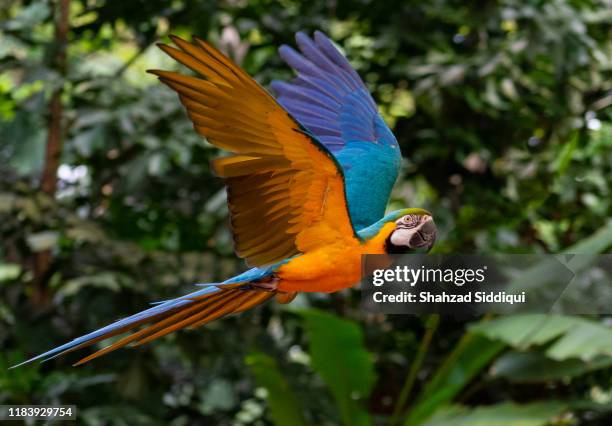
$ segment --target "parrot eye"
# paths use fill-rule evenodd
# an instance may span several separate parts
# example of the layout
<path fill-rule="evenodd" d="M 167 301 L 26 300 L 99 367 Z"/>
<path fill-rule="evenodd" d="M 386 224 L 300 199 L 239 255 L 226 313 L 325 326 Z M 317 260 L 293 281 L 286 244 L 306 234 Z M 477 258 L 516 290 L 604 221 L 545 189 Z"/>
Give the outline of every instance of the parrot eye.
<path fill-rule="evenodd" d="M 408 228 L 408 229 L 416 227 L 420 222 L 421 220 L 420 216 L 414 214 L 410 214 L 402 217 L 398 220 L 396 221 L 396 225 L 401 228 Z"/>

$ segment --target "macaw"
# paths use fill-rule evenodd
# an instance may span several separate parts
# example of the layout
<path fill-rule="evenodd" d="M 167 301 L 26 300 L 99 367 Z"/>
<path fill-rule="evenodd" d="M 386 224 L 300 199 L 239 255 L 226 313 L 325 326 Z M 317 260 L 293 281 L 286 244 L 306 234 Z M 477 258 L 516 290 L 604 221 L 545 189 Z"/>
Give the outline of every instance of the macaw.
<path fill-rule="evenodd" d="M 227 190 L 230 219 L 236 253 L 253 268 L 220 283 L 200 284 L 197 291 L 153 306 L 28 360 L 20 365 L 36 360 L 47 360 L 120 334 L 131 333 L 77 362 L 81 364 L 127 345 L 138 346 L 182 328 L 195 328 L 222 317 L 247 310 L 273 298 L 282 303 L 289 303 L 298 292 L 335 292 L 355 285 L 361 280 L 361 256 L 365 254 L 404 253 L 421 248 L 430 250 L 436 238 L 436 227 L 431 214 L 421 208 L 406 208 L 384 215 L 389 196 L 400 167 L 401 153 L 396 139 L 379 114 L 373 99 L 355 70 L 322 32 L 315 32 L 313 39 L 301 32 L 295 36 L 299 52 L 285 45 L 279 49 L 280 56 L 298 73 L 292 82 L 273 82 L 272 87 L 278 95 L 276 99 L 226 56 L 206 42 L 196 37 L 191 42 L 172 36 L 175 47 L 159 44 L 164 52 L 196 73 L 198 77 L 162 70 L 149 71 L 177 93 L 196 131 L 210 143 L 231 153 L 212 162 L 213 171 L 223 179 Z"/>

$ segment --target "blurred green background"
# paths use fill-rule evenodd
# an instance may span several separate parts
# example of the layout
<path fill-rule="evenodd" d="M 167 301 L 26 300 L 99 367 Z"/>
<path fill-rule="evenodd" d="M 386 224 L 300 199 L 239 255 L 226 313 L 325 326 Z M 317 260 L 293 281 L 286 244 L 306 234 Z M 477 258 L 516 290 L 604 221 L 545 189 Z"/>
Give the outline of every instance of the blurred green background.
<path fill-rule="evenodd" d="M 176 68 L 154 45 L 171 34 L 198 35 L 220 47 L 263 84 L 292 76 L 275 51 L 283 43 L 292 44 L 295 31 L 323 30 L 341 47 L 367 84 L 402 147 L 405 164 L 390 207 L 419 206 L 432 210 L 440 229 L 437 253 L 502 252 L 514 253 L 609 252 L 612 247 L 612 7 L 610 0 L 495 1 L 247 0 L 206 1 L 186 0 L 66 0 L 50 1 L 0 0 L 0 400 L 0 404 L 77 404 L 82 425 L 464 425 L 469 426 L 612 425 L 612 317 L 518 316 L 469 321 L 448 317 L 377 316 L 359 311 L 359 291 L 302 296 L 286 308 L 272 304 L 191 332 L 180 332 L 137 350 L 122 350 L 79 368 L 71 368 L 77 354 L 9 371 L 6 367 L 164 299 L 190 292 L 193 283 L 219 280 L 246 268 L 233 254 L 221 181 L 210 174 L 209 162 L 218 152 L 195 135 L 175 95 L 144 70 L 151 68 Z"/>

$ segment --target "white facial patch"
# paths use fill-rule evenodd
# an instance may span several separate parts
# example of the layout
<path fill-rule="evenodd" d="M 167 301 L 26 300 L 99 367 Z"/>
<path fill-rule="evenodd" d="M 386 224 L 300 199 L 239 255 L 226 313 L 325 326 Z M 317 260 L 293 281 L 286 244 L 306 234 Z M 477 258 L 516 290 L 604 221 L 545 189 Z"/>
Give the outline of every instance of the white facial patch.
<path fill-rule="evenodd" d="M 409 248 L 409 243 L 413 235 L 416 231 L 415 227 L 410 229 L 404 228 L 400 228 L 393 231 L 390 237 L 390 242 L 394 245 L 400 247 L 404 246 Z"/>

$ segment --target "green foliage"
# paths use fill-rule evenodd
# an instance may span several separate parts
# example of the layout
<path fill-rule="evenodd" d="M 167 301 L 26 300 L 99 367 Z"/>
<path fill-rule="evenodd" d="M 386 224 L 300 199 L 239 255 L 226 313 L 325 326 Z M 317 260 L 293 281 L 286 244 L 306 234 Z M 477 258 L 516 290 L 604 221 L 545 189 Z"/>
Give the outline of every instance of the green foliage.
<path fill-rule="evenodd" d="M 312 361 L 312 366 L 321 376 L 328 385 L 340 412 L 343 425 L 367 425 L 372 423 L 363 403 L 369 396 L 375 377 L 372 355 L 367 351 L 363 344 L 363 335 L 358 325 L 351 321 L 317 310 L 310 309 L 299 313 L 304 319 L 304 325 L 309 341 L 309 351 Z"/>
<path fill-rule="evenodd" d="M 292 425 L 301 426 L 307 424 L 302 417 L 302 410 L 295 395 L 282 375 L 276 362 L 273 358 L 262 353 L 253 353 L 246 358 L 246 362 L 255 377 L 258 384 L 267 390 L 268 396 L 268 403 L 270 408 L 271 416 L 275 424 L 282 425 Z"/>
<path fill-rule="evenodd" d="M 431 419 L 424 424 L 424 426 L 542 426 L 550 425 L 552 419 L 561 414 L 564 408 L 563 404 L 551 403 L 538 403 L 523 405 L 519 405 L 507 403 L 486 407 L 471 409 L 459 406 L 454 406 L 443 409 Z"/>
<path fill-rule="evenodd" d="M 500 377 L 515 383 L 539 383 L 558 379 L 565 380 L 581 376 L 593 371 L 612 367 L 612 357 L 606 356 L 600 356 L 588 361 L 584 361 L 574 358 L 570 358 L 562 360 L 555 360 L 548 357 L 543 353 L 535 351 L 527 352 L 509 351 L 495 361 L 491 366 L 490 370 L 493 377 Z"/>
<path fill-rule="evenodd" d="M 583 318 L 555 315 L 530 314 L 532 315 L 518 315 L 498 318 L 488 322 L 475 325 L 471 328 L 472 332 L 482 334 L 491 339 L 500 340 L 511 346 L 522 349 L 549 344 L 545 352 L 546 356 L 554 360 L 560 361 L 573 358 L 590 361 L 601 355 L 612 356 L 612 328 Z"/>
<path fill-rule="evenodd" d="M 344 50 L 366 82 L 403 148 L 406 173 L 398 182 L 390 208 L 419 205 L 433 212 L 440 230 L 438 252 L 492 252 L 594 254 L 612 249 L 612 102 L 610 10 L 606 0 L 462 2 L 452 0 L 386 1 L 148 1 L 71 0 L 66 74 L 55 68 L 55 1 L 6 0 L 0 4 L 0 396 L 0 403 L 77 404 L 82 424 L 246 425 L 294 422 L 298 411 L 309 424 L 385 424 L 391 417 L 401 389 L 413 379 L 401 421 L 410 424 L 546 424 L 609 425 L 612 390 L 609 317 L 520 316 L 480 322 L 442 318 L 430 344 L 420 344 L 429 331 L 422 318 L 371 316 L 361 311 L 355 293 L 299 296 L 300 315 L 270 306 L 193 331 L 179 333 L 140 350 L 122 351 L 73 370 L 74 355 L 14 370 L 5 367 L 122 317 L 191 290 L 193 283 L 220 280 L 246 267 L 233 256 L 222 183 L 210 174 L 209 161 L 219 153 L 196 136 L 175 95 L 144 70 L 175 67 L 153 44 L 171 34 L 203 36 L 223 48 L 263 84 L 292 75 L 275 52 L 280 43 L 293 43 L 294 31 L 322 29 Z M 46 145 L 51 92 L 62 87 L 64 137 L 56 198 L 38 190 Z M 36 260 L 49 249 L 53 260 L 41 280 L 48 299 L 37 300 Z M 563 257 L 568 268 L 579 271 L 591 262 L 588 256 Z"/>
<path fill-rule="evenodd" d="M 438 410 L 449 404 L 491 361 L 503 349 L 504 345 L 472 333 L 465 333 L 457 344 L 424 387 L 414 405 L 410 410 L 405 422 L 406 426 L 418 425 Z"/>

